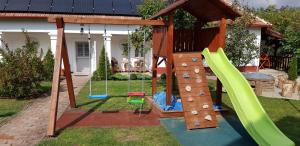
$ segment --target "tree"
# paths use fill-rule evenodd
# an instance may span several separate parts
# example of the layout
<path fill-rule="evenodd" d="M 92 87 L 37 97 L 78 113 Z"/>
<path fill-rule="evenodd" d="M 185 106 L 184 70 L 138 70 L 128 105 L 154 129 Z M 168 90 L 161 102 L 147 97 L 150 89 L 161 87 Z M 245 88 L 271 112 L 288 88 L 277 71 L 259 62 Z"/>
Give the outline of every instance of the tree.
<path fill-rule="evenodd" d="M 259 53 L 259 49 L 260 48 L 255 45 L 256 35 L 252 33 L 249 32 L 248 28 L 255 18 L 247 7 L 243 7 L 243 15 L 235 20 L 232 24 L 228 26 L 229 28 L 227 32 L 226 41 L 225 51 L 228 57 L 232 62 L 234 66 L 240 67 L 244 66 L 248 64 L 254 59 L 258 57 Z M 236 4 L 234 6 L 239 4 L 234 3 Z"/>
<path fill-rule="evenodd" d="M 270 5 L 269 7 L 265 8 L 256 9 L 256 14 L 260 17 L 268 21 L 273 24 L 273 29 L 283 34 L 282 46 L 279 49 L 278 53 L 285 55 L 286 54 L 293 54 L 297 48 L 300 48 L 300 18 L 299 20 L 300 12 L 300 8 L 296 8 L 284 7 L 277 9 L 275 5 Z"/>
<path fill-rule="evenodd" d="M 105 52 L 105 48 L 103 45 L 100 56 L 99 57 L 99 62 L 97 70 L 93 73 L 93 75 L 92 79 L 95 80 L 105 80 L 106 78 L 106 72 L 107 74 L 108 79 L 112 74 L 112 72 L 111 65 L 107 56 L 107 53 Z M 106 71 L 105 62 L 106 61 L 107 69 Z M 106 59 L 105 57 L 106 55 Z"/>
<path fill-rule="evenodd" d="M 145 37 L 145 41 L 148 42 L 152 39 L 152 27 L 150 26 L 143 26 L 138 29 L 133 33 L 130 36 L 130 40 L 134 49 L 139 52 L 140 56 L 144 56 L 145 53 L 150 50 L 150 47 L 143 46 L 144 37 Z M 138 11 L 142 16 L 143 20 L 149 18 L 164 8 L 169 4 L 174 2 L 174 0 L 167 0 L 169 1 L 163 0 L 145 0 L 143 4 L 139 6 L 138 7 Z M 186 29 L 188 28 L 192 28 L 196 22 L 196 18 L 187 12 L 182 10 L 183 9 L 178 9 L 177 11 L 176 9 L 174 16 L 174 20 L 175 28 L 177 29 L 182 28 Z"/>
<path fill-rule="evenodd" d="M 291 61 L 289 65 L 288 74 L 289 81 L 290 80 L 292 80 L 293 81 L 297 79 L 298 75 L 297 59 L 297 58 L 298 57 L 294 56 Z"/>
<path fill-rule="evenodd" d="M 51 81 L 53 76 L 54 64 L 54 56 L 51 50 L 52 49 L 48 49 L 48 50 L 42 62 L 43 64 L 44 79 L 48 81 Z"/>

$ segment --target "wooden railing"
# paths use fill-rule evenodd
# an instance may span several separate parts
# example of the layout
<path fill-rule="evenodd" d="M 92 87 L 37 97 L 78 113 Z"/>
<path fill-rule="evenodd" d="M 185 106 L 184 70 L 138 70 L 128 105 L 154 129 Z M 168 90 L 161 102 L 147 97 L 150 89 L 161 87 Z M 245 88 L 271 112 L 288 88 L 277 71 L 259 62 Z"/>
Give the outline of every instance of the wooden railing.
<path fill-rule="evenodd" d="M 287 71 L 289 67 L 289 62 L 291 61 L 292 57 L 288 57 L 276 56 L 268 56 L 270 57 L 271 67 L 273 69 L 284 71 Z"/>

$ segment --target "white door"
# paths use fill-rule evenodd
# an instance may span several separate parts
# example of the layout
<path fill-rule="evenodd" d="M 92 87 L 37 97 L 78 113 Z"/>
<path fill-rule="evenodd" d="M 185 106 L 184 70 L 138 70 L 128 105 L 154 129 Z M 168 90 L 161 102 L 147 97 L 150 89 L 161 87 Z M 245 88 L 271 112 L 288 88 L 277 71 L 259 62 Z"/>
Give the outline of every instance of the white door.
<path fill-rule="evenodd" d="M 89 47 L 88 42 L 76 42 L 76 57 L 77 71 L 76 69 L 77 74 L 88 75 L 90 72 L 90 64 L 89 51 Z"/>

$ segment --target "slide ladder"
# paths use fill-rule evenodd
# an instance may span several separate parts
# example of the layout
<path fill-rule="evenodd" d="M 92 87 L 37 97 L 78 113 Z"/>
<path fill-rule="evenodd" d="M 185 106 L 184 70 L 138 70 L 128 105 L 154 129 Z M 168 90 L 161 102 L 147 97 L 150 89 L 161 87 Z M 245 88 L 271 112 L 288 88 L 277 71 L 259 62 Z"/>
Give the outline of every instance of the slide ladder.
<path fill-rule="evenodd" d="M 203 52 L 205 59 L 209 66 L 215 74 L 220 80 L 225 88 L 236 112 L 241 122 L 245 128 L 251 136 L 259 145 L 264 146 L 294 146 L 295 144 L 279 130 L 269 117 L 261 105 L 254 92 L 248 82 L 242 74 L 231 64 L 223 51 L 220 47 L 216 52 L 211 52 L 206 48 Z"/>
<path fill-rule="evenodd" d="M 205 73 L 204 66 L 203 68 L 201 53 L 175 53 L 173 56 L 174 62 L 174 66 L 177 79 L 181 99 L 183 104 L 184 116 L 187 128 L 188 129 L 206 128 L 213 127 L 217 127 L 217 122 L 216 115 L 213 109 L 212 101 Z"/>

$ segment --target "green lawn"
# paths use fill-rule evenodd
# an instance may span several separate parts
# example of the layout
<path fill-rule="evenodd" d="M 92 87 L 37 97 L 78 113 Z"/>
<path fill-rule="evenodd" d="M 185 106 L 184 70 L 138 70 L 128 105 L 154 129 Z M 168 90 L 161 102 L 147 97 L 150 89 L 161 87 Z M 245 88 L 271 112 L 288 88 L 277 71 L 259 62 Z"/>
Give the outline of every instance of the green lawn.
<path fill-rule="evenodd" d="M 102 111 L 124 110 L 131 110 L 135 109 L 139 107 L 139 105 L 130 105 L 127 103 L 128 81 L 108 81 L 108 94 L 112 97 L 106 100 L 100 99 L 101 100 L 95 99 L 90 99 L 86 97 L 89 95 L 89 84 L 88 82 L 79 93 L 77 97 L 76 96 L 76 101 L 80 109 L 90 110 L 91 109 Z M 92 88 L 93 94 L 101 94 L 105 93 L 105 84 L 104 80 L 99 82 L 93 82 L 93 84 Z M 141 92 L 142 90 L 142 82 L 139 80 L 134 80 L 132 81 L 131 82 L 131 92 Z M 151 80 L 146 80 L 145 83 L 145 91 L 147 95 L 151 95 L 152 89 Z M 160 84 L 158 84 L 158 91 L 163 90 L 163 86 Z M 149 106 L 147 102 L 144 108 L 145 110 L 149 109 Z"/>
<path fill-rule="evenodd" d="M 167 145 L 179 145 L 173 137 L 169 135 L 163 127 L 142 127 L 140 128 L 106 128 L 108 129 L 82 128 L 79 129 L 71 128 L 62 131 L 58 137 L 53 139 L 47 139 L 41 142 L 40 145 L 76 145 L 80 146 L 87 145 L 107 145 L 111 146 L 120 145 Z M 293 101 L 277 99 L 273 99 L 265 97 L 258 97 L 263 106 L 274 122 L 282 131 L 284 133 L 296 143 L 296 145 L 300 145 L 300 101 Z M 80 108 L 85 109 L 107 110 L 126 109 L 131 109 L 126 102 L 127 86 L 127 81 L 109 81 L 109 94 L 113 97 L 107 101 L 99 100 L 92 100 L 87 98 L 89 88 L 88 84 L 84 87 L 77 97 L 77 101 Z M 232 105 L 227 94 L 223 92 L 223 103 L 229 110 L 229 114 L 235 115 Z M 140 91 L 140 81 L 132 81 L 133 88 L 132 86 L 133 91 Z M 149 96 L 151 92 L 151 81 L 146 81 L 146 92 Z M 100 89 L 104 88 L 104 82 L 96 82 L 94 88 L 98 87 Z M 215 90 L 215 81 L 209 81 L 210 89 Z M 159 84 L 159 91 L 163 89 L 163 85 Z M 213 91 L 212 93 L 213 97 L 215 94 Z"/>
<path fill-rule="evenodd" d="M 23 99 L 25 100 L 18 99 L 20 100 L 14 99 L 1 99 L 0 97 L 0 125 L 4 123 L 6 120 L 8 118 L 14 115 L 20 111 L 33 100 L 30 99 Z M 42 82 L 41 85 L 40 89 L 39 87 L 39 92 L 44 93 L 50 90 L 51 88 L 51 83 L 49 82 Z"/>
<path fill-rule="evenodd" d="M 166 131 L 163 127 L 160 126 L 156 127 L 149 127 L 127 128 L 102 128 L 97 129 L 93 128 L 71 128 L 67 129 L 60 134 L 58 138 L 46 139 L 39 144 L 39 146 L 101 146 L 143 146 L 179 146 L 178 142 L 168 133 Z"/>

